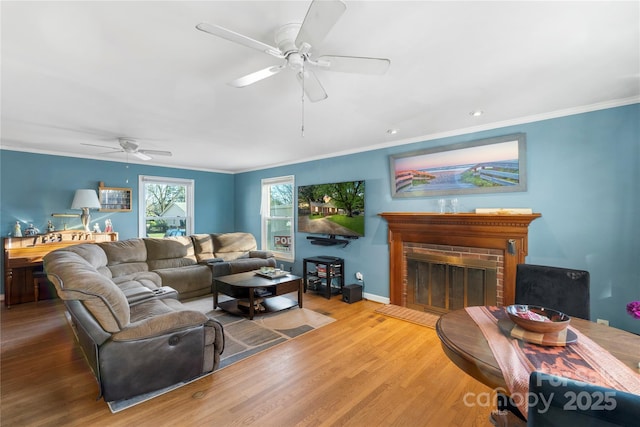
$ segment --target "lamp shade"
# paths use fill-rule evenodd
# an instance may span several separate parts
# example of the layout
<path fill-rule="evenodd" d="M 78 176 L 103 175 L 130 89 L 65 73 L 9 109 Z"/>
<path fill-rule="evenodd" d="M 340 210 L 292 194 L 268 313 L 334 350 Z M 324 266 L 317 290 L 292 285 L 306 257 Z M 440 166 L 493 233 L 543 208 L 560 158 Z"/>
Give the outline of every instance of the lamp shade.
<path fill-rule="evenodd" d="M 95 190 L 89 189 L 77 189 L 70 209 L 81 209 L 86 208 L 99 209 L 101 206 Z"/>

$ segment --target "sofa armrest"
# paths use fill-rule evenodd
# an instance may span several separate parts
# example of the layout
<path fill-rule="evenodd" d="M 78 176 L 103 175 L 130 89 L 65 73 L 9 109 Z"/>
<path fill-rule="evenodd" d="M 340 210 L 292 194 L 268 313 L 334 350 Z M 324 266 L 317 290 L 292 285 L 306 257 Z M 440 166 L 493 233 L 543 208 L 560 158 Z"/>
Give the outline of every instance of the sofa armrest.
<path fill-rule="evenodd" d="M 205 356 L 205 325 L 199 325 L 178 330 L 168 331 L 164 334 L 148 338 L 119 341 L 111 340 L 105 343 L 100 349 L 100 374 L 99 381 L 104 401 L 112 401 L 126 399 L 153 391 L 162 389 L 198 377 L 204 373 L 203 369 Z"/>
<path fill-rule="evenodd" d="M 231 274 L 231 266 L 230 262 L 218 262 L 209 264 L 209 267 L 210 265 L 212 271 L 212 275 L 215 280 L 216 277 L 225 276 Z"/>
<path fill-rule="evenodd" d="M 126 328 L 112 335 L 112 341 L 126 341 L 146 339 L 158 336 L 171 334 L 180 330 L 205 324 L 210 319 L 203 313 L 192 310 L 181 310 L 152 316 L 129 324 Z"/>
<path fill-rule="evenodd" d="M 253 251 L 249 251 L 249 257 L 252 258 L 261 258 L 263 259 L 274 258 L 275 256 L 272 252 L 259 250 L 255 250 Z"/>
<path fill-rule="evenodd" d="M 136 304 L 154 297 L 155 295 L 154 291 L 146 287 L 140 286 L 141 287 L 122 289 L 125 295 L 130 306 L 131 305 Z"/>

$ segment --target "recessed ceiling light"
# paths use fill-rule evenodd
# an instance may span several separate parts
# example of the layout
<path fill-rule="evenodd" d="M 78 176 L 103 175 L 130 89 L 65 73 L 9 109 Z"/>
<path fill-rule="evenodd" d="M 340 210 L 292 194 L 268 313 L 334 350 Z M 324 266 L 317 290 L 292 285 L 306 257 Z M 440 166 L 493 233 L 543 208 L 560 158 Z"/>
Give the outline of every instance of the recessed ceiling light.
<path fill-rule="evenodd" d="M 484 114 L 482 110 L 476 110 L 469 113 L 469 114 L 474 117 L 478 117 Z"/>
<path fill-rule="evenodd" d="M 396 128 L 392 128 L 385 131 L 390 135 L 394 135 L 398 133 L 399 131 L 400 130 Z"/>

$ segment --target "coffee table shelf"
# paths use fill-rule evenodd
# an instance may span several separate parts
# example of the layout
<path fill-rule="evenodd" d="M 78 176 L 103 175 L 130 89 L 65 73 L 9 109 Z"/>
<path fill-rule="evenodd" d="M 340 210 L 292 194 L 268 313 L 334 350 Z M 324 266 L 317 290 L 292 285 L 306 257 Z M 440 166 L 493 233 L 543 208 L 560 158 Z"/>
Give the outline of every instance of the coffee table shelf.
<path fill-rule="evenodd" d="M 254 314 L 265 314 L 285 310 L 297 306 L 298 302 L 289 298 L 283 297 L 259 297 L 264 299 L 260 302 L 265 309 L 264 311 L 255 311 Z M 246 316 L 249 314 L 249 308 L 241 308 L 238 304 L 239 300 L 234 298 L 223 302 L 219 302 L 218 306 L 225 311 L 232 314 Z"/>
<path fill-rule="evenodd" d="M 254 271 L 223 276 L 214 278 L 214 288 L 213 297 L 214 309 L 219 307 L 228 312 L 245 316 L 252 320 L 254 315 L 283 310 L 298 305 L 301 309 L 303 305 L 303 286 L 301 278 L 290 274 L 284 277 L 271 279 L 256 275 Z M 218 293 L 233 297 L 231 301 L 218 302 Z M 257 312 L 254 308 L 256 300 L 260 300 L 266 310 Z M 297 291 L 298 297 L 297 301 L 280 296 Z M 239 308 L 238 300 L 248 301 L 248 309 Z"/>

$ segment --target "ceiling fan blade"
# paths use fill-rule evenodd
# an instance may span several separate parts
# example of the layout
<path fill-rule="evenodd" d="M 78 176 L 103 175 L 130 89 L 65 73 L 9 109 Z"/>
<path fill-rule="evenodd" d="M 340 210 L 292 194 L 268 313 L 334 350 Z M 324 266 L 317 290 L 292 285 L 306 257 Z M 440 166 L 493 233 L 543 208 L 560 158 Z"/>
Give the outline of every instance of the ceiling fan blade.
<path fill-rule="evenodd" d="M 334 71 L 351 73 L 374 74 L 382 75 L 386 73 L 390 65 L 390 60 L 381 58 L 356 57 L 350 56 L 323 56 L 318 58 L 314 65 L 322 68 L 327 67 L 329 71 Z"/>
<path fill-rule="evenodd" d="M 232 81 L 228 83 L 229 85 L 237 88 L 241 88 L 249 85 L 272 76 L 278 73 L 286 67 L 284 64 L 279 66 L 272 66 L 247 75 Z"/>
<path fill-rule="evenodd" d="M 220 26 L 206 23 L 201 23 L 195 26 L 197 29 L 210 34 L 242 45 L 250 48 L 255 49 L 279 58 L 284 58 L 284 57 L 278 48 L 269 45 Z"/>
<path fill-rule="evenodd" d="M 152 155 L 168 156 L 172 156 L 172 154 L 170 151 L 154 150 L 139 150 L 136 152 L 140 153 Z"/>
<path fill-rule="evenodd" d="M 347 8 L 345 4 L 342 0 L 313 0 L 310 6 L 295 41 L 296 46 L 302 46 L 303 43 L 307 43 L 313 47 L 317 48 L 325 38 L 331 29 Z"/>
<path fill-rule="evenodd" d="M 316 102 L 321 101 L 327 98 L 328 96 L 317 77 L 311 70 L 304 70 L 304 81 L 303 78 L 303 71 L 297 73 L 297 77 L 299 81 L 303 86 L 305 92 L 307 96 L 311 102 Z"/>
<path fill-rule="evenodd" d="M 97 147 L 103 148 L 107 148 L 112 150 L 121 151 L 123 150 L 118 150 L 118 148 L 117 147 L 101 145 L 85 143 L 81 143 L 81 145 Z"/>
<path fill-rule="evenodd" d="M 132 152 L 131 154 L 138 158 L 142 160 L 150 160 L 153 158 L 139 151 L 134 151 L 136 152 Z"/>

